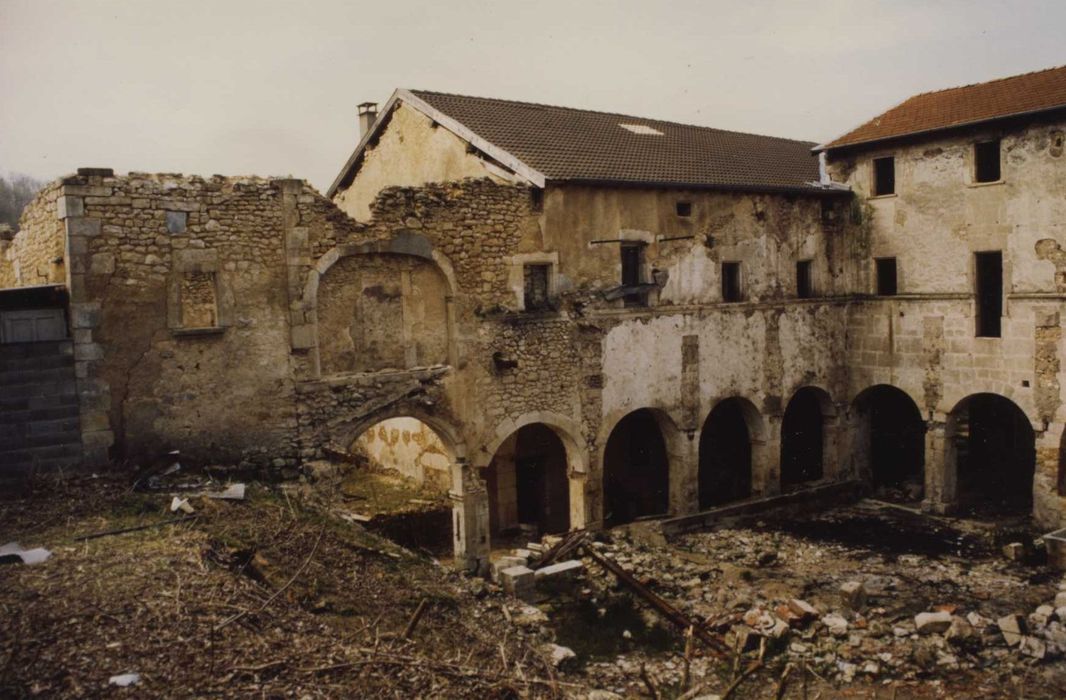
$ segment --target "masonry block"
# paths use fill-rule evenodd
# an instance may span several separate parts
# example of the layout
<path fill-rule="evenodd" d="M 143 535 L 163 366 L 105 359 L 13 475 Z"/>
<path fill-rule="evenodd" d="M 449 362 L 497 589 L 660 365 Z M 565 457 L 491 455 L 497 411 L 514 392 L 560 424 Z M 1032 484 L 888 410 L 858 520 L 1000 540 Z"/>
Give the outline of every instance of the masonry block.
<path fill-rule="evenodd" d="M 527 599 L 533 594 L 535 586 L 535 577 L 534 572 L 525 566 L 514 566 L 500 571 L 500 581 L 505 591 L 510 594 L 522 599 Z"/>
<path fill-rule="evenodd" d="M 57 199 L 57 218 L 64 219 L 71 217 L 80 217 L 84 216 L 84 200 L 82 197 L 68 196 L 62 196 Z"/>

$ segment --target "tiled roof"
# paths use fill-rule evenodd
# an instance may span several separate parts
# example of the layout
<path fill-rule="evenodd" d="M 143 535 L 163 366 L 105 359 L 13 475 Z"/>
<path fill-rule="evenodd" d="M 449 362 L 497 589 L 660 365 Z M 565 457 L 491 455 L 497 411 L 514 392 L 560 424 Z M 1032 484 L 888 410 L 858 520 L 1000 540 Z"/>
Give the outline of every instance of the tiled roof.
<path fill-rule="evenodd" d="M 982 83 L 916 95 L 866 123 L 822 147 L 828 149 L 953 127 L 1066 106 L 1066 66 L 1062 66 Z"/>
<path fill-rule="evenodd" d="M 810 153 L 814 143 L 607 113 L 488 98 L 470 97 L 426 91 L 398 91 L 386 106 L 386 112 L 398 98 L 453 124 L 454 129 L 509 167 L 534 176 L 534 181 L 575 181 L 600 184 L 618 184 L 779 192 L 819 192 L 819 170 L 817 158 Z M 357 168 L 368 139 L 364 138 L 330 189 L 330 195 L 348 183 Z"/>
<path fill-rule="evenodd" d="M 806 183 L 819 180 L 817 159 L 810 154 L 813 143 L 743 133 L 616 114 L 496 99 L 472 97 L 424 91 L 411 91 L 417 97 L 552 180 L 777 190 L 815 190 Z"/>

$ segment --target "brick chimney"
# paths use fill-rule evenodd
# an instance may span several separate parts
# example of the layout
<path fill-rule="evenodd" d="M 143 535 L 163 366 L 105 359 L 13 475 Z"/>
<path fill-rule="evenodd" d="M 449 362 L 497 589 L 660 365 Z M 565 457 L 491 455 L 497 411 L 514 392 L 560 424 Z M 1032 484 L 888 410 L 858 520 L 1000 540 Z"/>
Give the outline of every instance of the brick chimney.
<path fill-rule="evenodd" d="M 360 130 L 360 139 L 367 134 L 373 126 L 377 118 L 377 103 L 371 102 L 365 102 L 358 105 L 358 109 Z"/>

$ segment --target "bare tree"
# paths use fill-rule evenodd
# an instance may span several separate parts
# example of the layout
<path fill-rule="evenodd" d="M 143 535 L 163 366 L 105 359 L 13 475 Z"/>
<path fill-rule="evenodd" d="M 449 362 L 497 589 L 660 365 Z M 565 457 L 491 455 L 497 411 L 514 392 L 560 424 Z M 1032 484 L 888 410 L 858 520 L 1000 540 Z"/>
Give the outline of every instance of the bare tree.
<path fill-rule="evenodd" d="M 8 178 L 0 177 L 0 224 L 9 224 L 17 230 L 20 216 L 25 207 L 42 187 L 44 183 L 29 176 L 18 174 L 13 174 Z"/>

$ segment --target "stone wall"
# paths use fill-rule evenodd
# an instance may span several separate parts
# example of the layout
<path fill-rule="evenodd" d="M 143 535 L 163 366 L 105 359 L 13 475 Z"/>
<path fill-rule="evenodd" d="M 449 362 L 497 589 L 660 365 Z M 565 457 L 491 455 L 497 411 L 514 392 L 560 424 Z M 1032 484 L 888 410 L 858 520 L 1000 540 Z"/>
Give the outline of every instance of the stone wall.
<path fill-rule="evenodd" d="M 364 432 L 352 445 L 351 451 L 364 456 L 372 467 L 392 470 L 442 491 L 448 490 L 451 485 L 451 459 L 441 438 L 426 424 L 414 418 L 400 417 L 381 421 Z"/>
<path fill-rule="evenodd" d="M 1037 468 L 1034 480 L 1034 515 L 1048 528 L 1065 524 L 1066 500 L 1057 493 L 1060 443 L 1065 415 L 1061 390 L 1062 316 L 1066 294 L 1061 284 L 1059 249 L 1066 244 L 1066 201 L 1059 194 L 1066 185 L 1065 155 L 1055 145 L 1063 123 L 1035 123 L 968 131 L 830 155 L 828 169 L 834 179 L 855 189 L 869 248 L 859 267 L 854 292 L 863 296 L 875 293 L 874 257 L 897 258 L 899 295 L 889 298 L 869 298 L 850 305 L 847 317 L 849 397 L 875 384 L 889 384 L 906 391 L 927 418 L 932 442 L 927 449 L 927 492 L 951 492 L 954 465 L 936 458 L 951 452 L 945 427 L 964 398 L 984 392 L 1006 398 L 1025 413 L 1037 434 Z M 1003 311 L 1001 337 L 976 337 L 975 252 L 1003 251 Z M 991 138 L 1001 138 L 1001 180 L 993 183 L 974 183 L 973 143 Z M 895 157 L 895 194 L 872 197 L 872 159 L 886 156 Z"/>
<path fill-rule="evenodd" d="M 50 284 L 62 284 L 66 282 L 65 261 L 65 231 L 61 221 L 56 216 L 57 207 L 66 207 L 66 201 L 58 202 L 60 187 L 58 183 L 52 183 L 41 191 L 34 200 L 36 206 L 28 206 L 24 211 L 20 220 L 20 231 L 9 240 L 0 234 L 0 289 Z"/>

